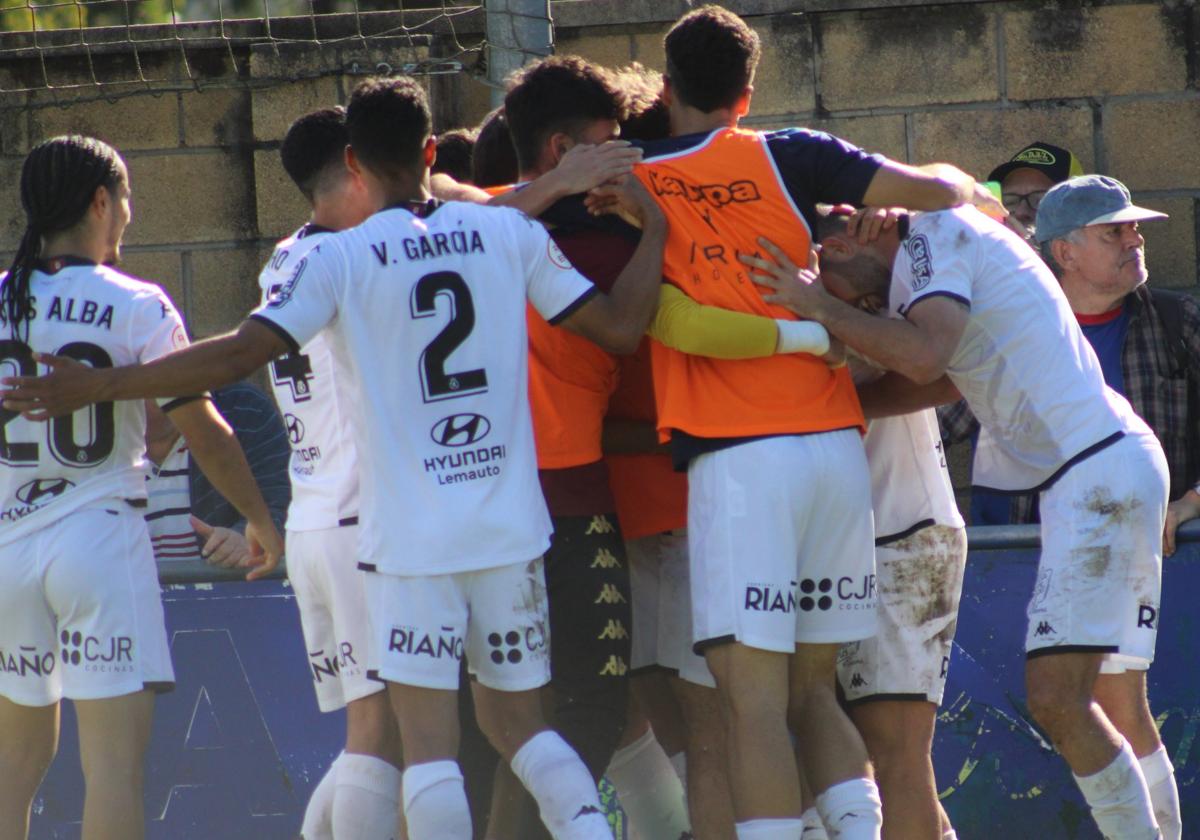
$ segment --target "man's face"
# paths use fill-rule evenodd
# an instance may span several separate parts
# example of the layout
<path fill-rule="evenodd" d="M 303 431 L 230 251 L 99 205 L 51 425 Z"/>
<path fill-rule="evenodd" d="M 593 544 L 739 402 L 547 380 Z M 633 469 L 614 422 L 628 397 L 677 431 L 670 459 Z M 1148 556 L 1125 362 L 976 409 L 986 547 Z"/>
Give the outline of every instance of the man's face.
<path fill-rule="evenodd" d="M 838 236 L 823 240 L 820 260 L 822 284 L 830 294 L 855 307 L 871 313 L 886 309 L 891 281 L 891 268 L 869 245 L 863 246 L 852 240 Z"/>
<path fill-rule="evenodd" d="M 122 161 L 118 161 L 121 177 L 115 189 L 109 192 L 110 199 L 106 237 L 107 252 L 104 260 L 104 264 L 113 265 L 119 263 L 121 243 L 124 232 L 131 220 L 131 191 L 127 169 Z"/>
<path fill-rule="evenodd" d="M 1030 168 L 1018 168 L 1010 173 L 1003 181 L 1001 187 L 1002 201 L 1006 209 L 1026 228 L 1032 228 L 1036 219 L 1036 212 L 1042 198 L 1055 183 L 1041 171 Z"/>
<path fill-rule="evenodd" d="M 1147 281 L 1148 275 L 1144 258 L 1144 239 L 1139 231 L 1137 221 L 1094 225 L 1080 229 L 1071 244 L 1075 262 L 1073 269 L 1086 283 L 1097 291 L 1125 295 Z"/>

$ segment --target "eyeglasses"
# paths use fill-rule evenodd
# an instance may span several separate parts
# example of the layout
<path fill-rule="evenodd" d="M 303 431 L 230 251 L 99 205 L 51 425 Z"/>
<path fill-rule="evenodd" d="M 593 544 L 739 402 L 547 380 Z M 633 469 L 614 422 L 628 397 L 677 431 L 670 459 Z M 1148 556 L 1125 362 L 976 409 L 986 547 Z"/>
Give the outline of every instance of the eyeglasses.
<path fill-rule="evenodd" d="M 1011 212 L 1015 211 L 1022 203 L 1026 203 L 1029 207 L 1031 211 L 1037 211 L 1041 201 L 1046 194 L 1047 190 L 1040 190 L 1031 192 L 1026 194 L 1008 193 L 1002 193 L 1002 202 L 1005 208 Z"/>

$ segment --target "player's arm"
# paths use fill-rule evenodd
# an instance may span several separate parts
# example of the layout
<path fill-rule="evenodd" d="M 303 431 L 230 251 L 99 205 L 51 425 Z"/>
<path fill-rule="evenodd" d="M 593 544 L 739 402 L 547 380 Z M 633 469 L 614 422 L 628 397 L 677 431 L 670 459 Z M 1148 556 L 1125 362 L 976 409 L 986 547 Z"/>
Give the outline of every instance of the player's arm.
<path fill-rule="evenodd" d="M 919 385 L 901 374 L 889 371 L 877 379 L 856 386 L 864 414 L 869 419 L 876 419 L 907 414 L 924 409 L 952 403 L 961 399 L 961 394 L 945 374 L 929 384 Z"/>
<path fill-rule="evenodd" d="M 937 210 L 971 203 L 995 217 L 1004 218 L 1007 214 L 1002 205 L 985 187 L 968 174 L 949 164 L 938 163 L 921 166 L 912 166 L 887 159 L 874 175 L 863 197 L 862 204 L 879 207 L 899 206 L 915 210 Z"/>
<path fill-rule="evenodd" d="M 491 198 L 487 203 L 496 206 L 509 206 L 520 210 L 533 217 L 539 216 L 559 200 L 568 196 L 586 192 L 630 173 L 634 165 L 642 160 L 642 150 L 625 141 L 613 140 L 596 145 L 580 144 L 574 146 L 564 154 L 557 166 L 541 175 L 519 190 L 512 190 Z"/>
<path fill-rule="evenodd" d="M 283 541 L 272 518 L 271 511 L 260 491 L 241 447 L 233 431 L 208 399 L 197 399 L 182 403 L 168 411 L 169 416 L 186 441 L 192 457 L 213 486 L 246 520 L 246 536 L 255 564 L 246 577 L 251 580 L 264 576 L 276 567 L 283 552 Z M 255 556 L 254 547 L 256 543 L 263 548 L 261 555 Z"/>
<path fill-rule="evenodd" d="M 662 277 L 663 253 L 668 227 L 665 217 L 649 194 L 633 176 L 626 176 L 620 184 L 598 188 L 617 199 L 622 209 L 637 218 L 642 231 L 638 245 L 629 261 L 616 279 L 609 294 L 595 294 L 558 323 L 611 352 L 623 354 L 634 352 L 647 328 L 656 308 Z"/>
<path fill-rule="evenodd" d="M 755 281 L 774 289 L 775 293 L 763 299 L 784 306 L 802 317 L 817 321 L 849 347 L 889 370 L 899 372 L 918 384 L 927 385 L 943 376 L 966 328 L 970 311 L 960 300 L 944 295 L 933 295 L 920 299 L 906 312 L 903 320 L 872 315 L 850 305 L 829 294 L 819 280 L 815 258 L 807 270 L 795 266 L 781 250 L 768 240 L 760 238 L 759 243 L 774 261 L 744 254 L 740 260 L 758 271 Z"/>
<path fill-rule="evenodd" d="M 29 419 L 41 421 L 73 412 L 86 405 L 98 402 L 197 394 L 244 378 L 272 359 L 289 351 L 290 347 L 278 331 L 251 317 L 235 331 L 201 341 L 145 364 L 96 369 L 67 358 L 48 354 L 34 354 L 38 362 L 49 367 L 51 372 L 41 377 L 8 377 L 0 381 L 4 385 L 3 404 L 6 409 L 20 412 Z"/>

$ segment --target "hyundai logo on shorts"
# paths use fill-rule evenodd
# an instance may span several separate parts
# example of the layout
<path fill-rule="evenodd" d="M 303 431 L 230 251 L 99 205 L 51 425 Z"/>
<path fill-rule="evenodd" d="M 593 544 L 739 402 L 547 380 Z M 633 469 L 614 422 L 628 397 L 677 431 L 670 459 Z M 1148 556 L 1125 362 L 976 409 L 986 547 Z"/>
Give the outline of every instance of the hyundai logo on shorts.
<path fill-rule="evenodd" d="M 21 486 L 16 492 L 17 499 L 27 505 L 34 505 L 46 498 L 53 498 L 58 496 L 74 485 L 71 481 L 64 478 L 56 478 L 54 479 L 35 479 Z"/>
<path fill-rule="evenodd" d="M 440 420 L 431 428 L 431 437 L 434 442 L 440 445 L 450 447 L 460 447 L 473 444 L 485 438 L 490 431 L 490 422 L 486 417 L 476 414 L 455 414 Z"/>

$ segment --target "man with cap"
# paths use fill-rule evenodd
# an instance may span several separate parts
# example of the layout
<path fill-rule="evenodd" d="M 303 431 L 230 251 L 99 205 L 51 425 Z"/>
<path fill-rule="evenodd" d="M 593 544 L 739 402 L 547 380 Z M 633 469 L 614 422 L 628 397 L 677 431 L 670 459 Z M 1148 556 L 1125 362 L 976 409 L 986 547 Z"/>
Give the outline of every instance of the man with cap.
<path fill-rule="evenodd" d="M 1152 840 L 1162 837 L 1145 775 L 1131 742 L 1152 753 L 1158 745 L 1134 722 L 1145 702 L 1144 673 L 1153 657 L 1160 599 L 1162 531 L 1167 505 L 1167 465 L 1157 438 L 1121 395 L 1105 385 L 1100 366 L 1052 272 L 1016 234 L 971 208 L 912 214 L 865 246 L 849 235 L 843 217 L 819 218 L 820 262 L 812 253 L 808 270 L 796 267 L 773 243 L 758 239 L 766 258 L 744 254 L 740 260 L 758 271 L 753 280 L 776 290 L 765 298 L 819 323 L 848 346 L 894 372 L 859 391 L 868 415 L 905 412 L 963 395 L 982 426 L 974 466 L 975 481 L 998 491 L 1038 492 L 1043 520 L 1038 575 L 1028 609 L 1026 683 L 1028 708 L 1066 760 L 1105 838 Z M 1166 816 L 1168 837 L 1181 836 Z"/>
<path fill-rule="evenodd" d="M 1006 220 L 1010 227 L 1026 239 L 1032 234 L 1039 203 L 1050 188 L 1071 177 L 1082 175 L 1084 170 L 1078 159 L 1069 150 L 1041 141 L 1036 141 L 1021 150 L 1008 161 L 992 170 L 987 180 L 1001 184 L 1001 200 L 1010 215 Z"/>

